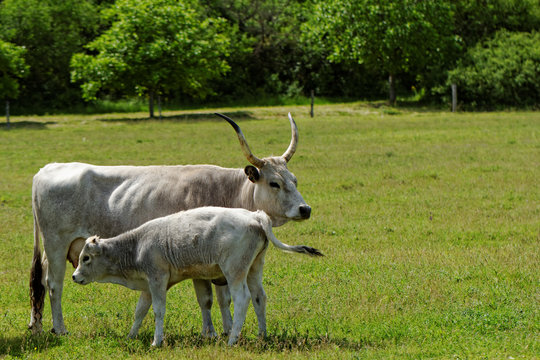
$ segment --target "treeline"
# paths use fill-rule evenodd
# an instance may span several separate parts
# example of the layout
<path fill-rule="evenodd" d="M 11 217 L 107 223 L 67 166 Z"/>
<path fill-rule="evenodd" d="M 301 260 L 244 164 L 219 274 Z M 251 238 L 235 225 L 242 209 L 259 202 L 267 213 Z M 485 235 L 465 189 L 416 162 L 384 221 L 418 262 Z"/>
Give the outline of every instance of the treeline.
<path fill-rule="evenodd" d="M 398 95 L 416 95 L 416 99 L 434 102 L 449 102 L 450 84 L 457 83 L 460 105 L 465 108 L 528 107 L 537 108 L 540 104 L 540 3 L 536 0 L 450 0 L 430 1 L 406 0 L 137 0 L 1 0 L 0 5 L 0 97 L 10 101 L 14 112 L 69 109 L 97 99 L 117 99 L 139 96 L 149 99 L 151 110 L 156 101 L 186 103 L 203 99 L 222 102 L 278 96 L 287 97 L 309 96 L 312 91 L 318 96 L 364 99 L 386 98 L 393 104 Z"/>

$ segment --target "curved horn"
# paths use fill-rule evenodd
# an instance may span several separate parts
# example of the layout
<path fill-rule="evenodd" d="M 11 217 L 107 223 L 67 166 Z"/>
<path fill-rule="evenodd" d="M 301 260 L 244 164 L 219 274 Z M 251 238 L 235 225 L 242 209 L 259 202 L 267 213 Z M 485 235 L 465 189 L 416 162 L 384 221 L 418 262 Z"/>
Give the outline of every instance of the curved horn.
<path fill-rule="evenodd" d="M 292 135 L 291 142 L 288 148 L 282 156 L 287 162 L 291 159 L 295 152 L 298 141 L 298 129 L 294 120 L 292 117 L 291 113 L 289 111 L 288 115 L 290 122 Z"/>
<path fill-rule="evenodd" d="M 228 117 L 224 115 L 219 113 L 214 114 L 226 120 L 233 127 L 237 134 L 242 149 L 248 161 L 256 167 L 260 169 L 265 165 L 265 161 L 258 158 L 254 155 L 252 153 L 242 132 L 240 128 L 233 120 Z"/>

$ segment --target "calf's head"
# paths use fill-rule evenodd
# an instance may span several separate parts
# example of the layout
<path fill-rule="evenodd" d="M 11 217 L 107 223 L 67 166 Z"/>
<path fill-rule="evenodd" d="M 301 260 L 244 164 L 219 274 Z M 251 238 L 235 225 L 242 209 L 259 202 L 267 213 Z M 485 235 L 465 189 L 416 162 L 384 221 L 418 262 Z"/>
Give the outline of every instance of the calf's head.
<path fill-rule="evenodd" d="M 275 157 L 269 157 L 261 159 L 257 157 L 252 153 L 240 128 L 235 122 L 226 116 L 221 114 L 216 114 L 229 122 L 236 132 L 243 151 L 247 159 L 252 165 L 248 165 L 244 170 L 247 177 L 255 186 L 253 194 L 253 201 L 256 209 L 265 211 L 270 217 L 274 226 L 279 226 L 290 220 L 304 220 L 309 218 L 311 213 L 311 208 L 305 201 L 297 189 L 297 178 L 287 169 L 287 163 L 295 153 L 298 140 L 298 130 L 295 122 L 290 113 L 288 115 L 291 126 L 292 135 L 290 145 L 283 155 Z"/>
<path fill-rule="evenodd" d="M 73 281 L 81 285 L 85 285 L 95 281 L 99 281 L 102 277 L 106 268 L 105 259 L 102 255 L 103 250 L 100 239 L 96 236 L 93 236 L 87 239 L 79 257 L 79 262 L 77 267 L 72 276 Z"/>

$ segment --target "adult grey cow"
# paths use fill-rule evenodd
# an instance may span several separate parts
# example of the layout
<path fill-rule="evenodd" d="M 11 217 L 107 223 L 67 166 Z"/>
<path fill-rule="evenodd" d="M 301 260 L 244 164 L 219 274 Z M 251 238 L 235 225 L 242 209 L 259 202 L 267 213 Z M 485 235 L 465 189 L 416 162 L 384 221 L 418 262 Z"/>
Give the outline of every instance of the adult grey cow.
<path fill-rule="evenodd" d="M 287 168 L 287 164 L 295 152 L 298 140 L 298 128 L 289 112 L 292 135 L 290 145 L 282 156 L 259 158 L 252 154 L 241 130 L 236 123 L 224 115 L 216 114 L 229 122 L 235 130 L 245 155 L 251 164 L 242 169 L 232 169 L 209 165 L 163 166 L 97 166 L 79 163 L 55 163 L 46 165 L 33 177 L 32 204 L 34 219 L 34 253 L 30 279 L 31 315 L 29 326 L 33 333 L 41 332 L 45 290 L 48 286 L 53 322 L 53 333 L 66 334 L 62 311 L 61 299 L 67 259 L 77 268 L 79 255 L 86 238 L 96 234 L 103 237 L 111 237 L 135 228 L 149 220 L 192 208 L 214 206 L 264 211 L 269 215 L 274 226 L 280 226 L 290 220 L 304 220 L 310 217 L 311 210 L 298 191 L 296 178 Z M 214 337 L 215 333 L 210 314 L 213 297 L 211 283 L 206 280 L 193 280 L 203 319 L 203 335 Z M 216 293 L 222 315 L 224 332 L 228 333 L 233 325 L 230 310 L 231 298 L 228 287 L 216 285 Z M 44 255 L 42 260 L 38 234 L 43 238 Z"/>
<path fill-rule="evenodd" d="M 87 239 L 80 256 L 79 265 L 71 277 L 75 282 L 84 285 L 94 281 L 119 284 L 142 292 L 135 312 L 135 319 L 129 337 L 135 337 L 151 304 L 155 315 L 155 329 L 153 346 L 159 346 L 163 339 L 163 325 L 166 306 L 166 292 L 173 285 L 186 279 L 195 278 L 215 279 L 226 278 L 234 301 L 234 320 L 228 344 L 232 345 L 237 341 L 246 316 L 250 295 L 258 319 L 259 335 L 266 336 L 266 296 L 262 283 L 264 258 L 269 241 L 281 250 L 316 256 L 323 256 L 318 250 L 304 245 L 290 246 L 279 241 L 272 232 L 272 225 L 268 216 L 262 211 L 252 212 L 246 210 L 215 207 L 204 207 L 184 211 L 152 220 L 135 229 L 109 239 L 100 239 L 95 236 Z"/>

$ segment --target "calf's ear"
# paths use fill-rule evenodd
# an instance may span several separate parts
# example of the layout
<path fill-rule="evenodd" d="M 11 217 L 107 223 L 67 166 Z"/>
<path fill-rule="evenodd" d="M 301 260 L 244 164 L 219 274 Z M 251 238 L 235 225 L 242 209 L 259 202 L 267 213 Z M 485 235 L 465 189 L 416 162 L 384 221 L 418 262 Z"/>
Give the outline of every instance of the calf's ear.
<path fill-rule="evenodd" d="M 249 165 L 245 167 L 244 171 L 250 181 L 254 183 L 259 180 L 260 176 L 260 174 L 257 168 L 253 166 Z"/>
<path fill-rule="evenodd" d="M 93 236 L 89 238 L 88 238 L 85 245 L 92 254 L 100 254 L 101 252 L 101 248 L 99 242 L 99 237 L 97 236 Z"/>

